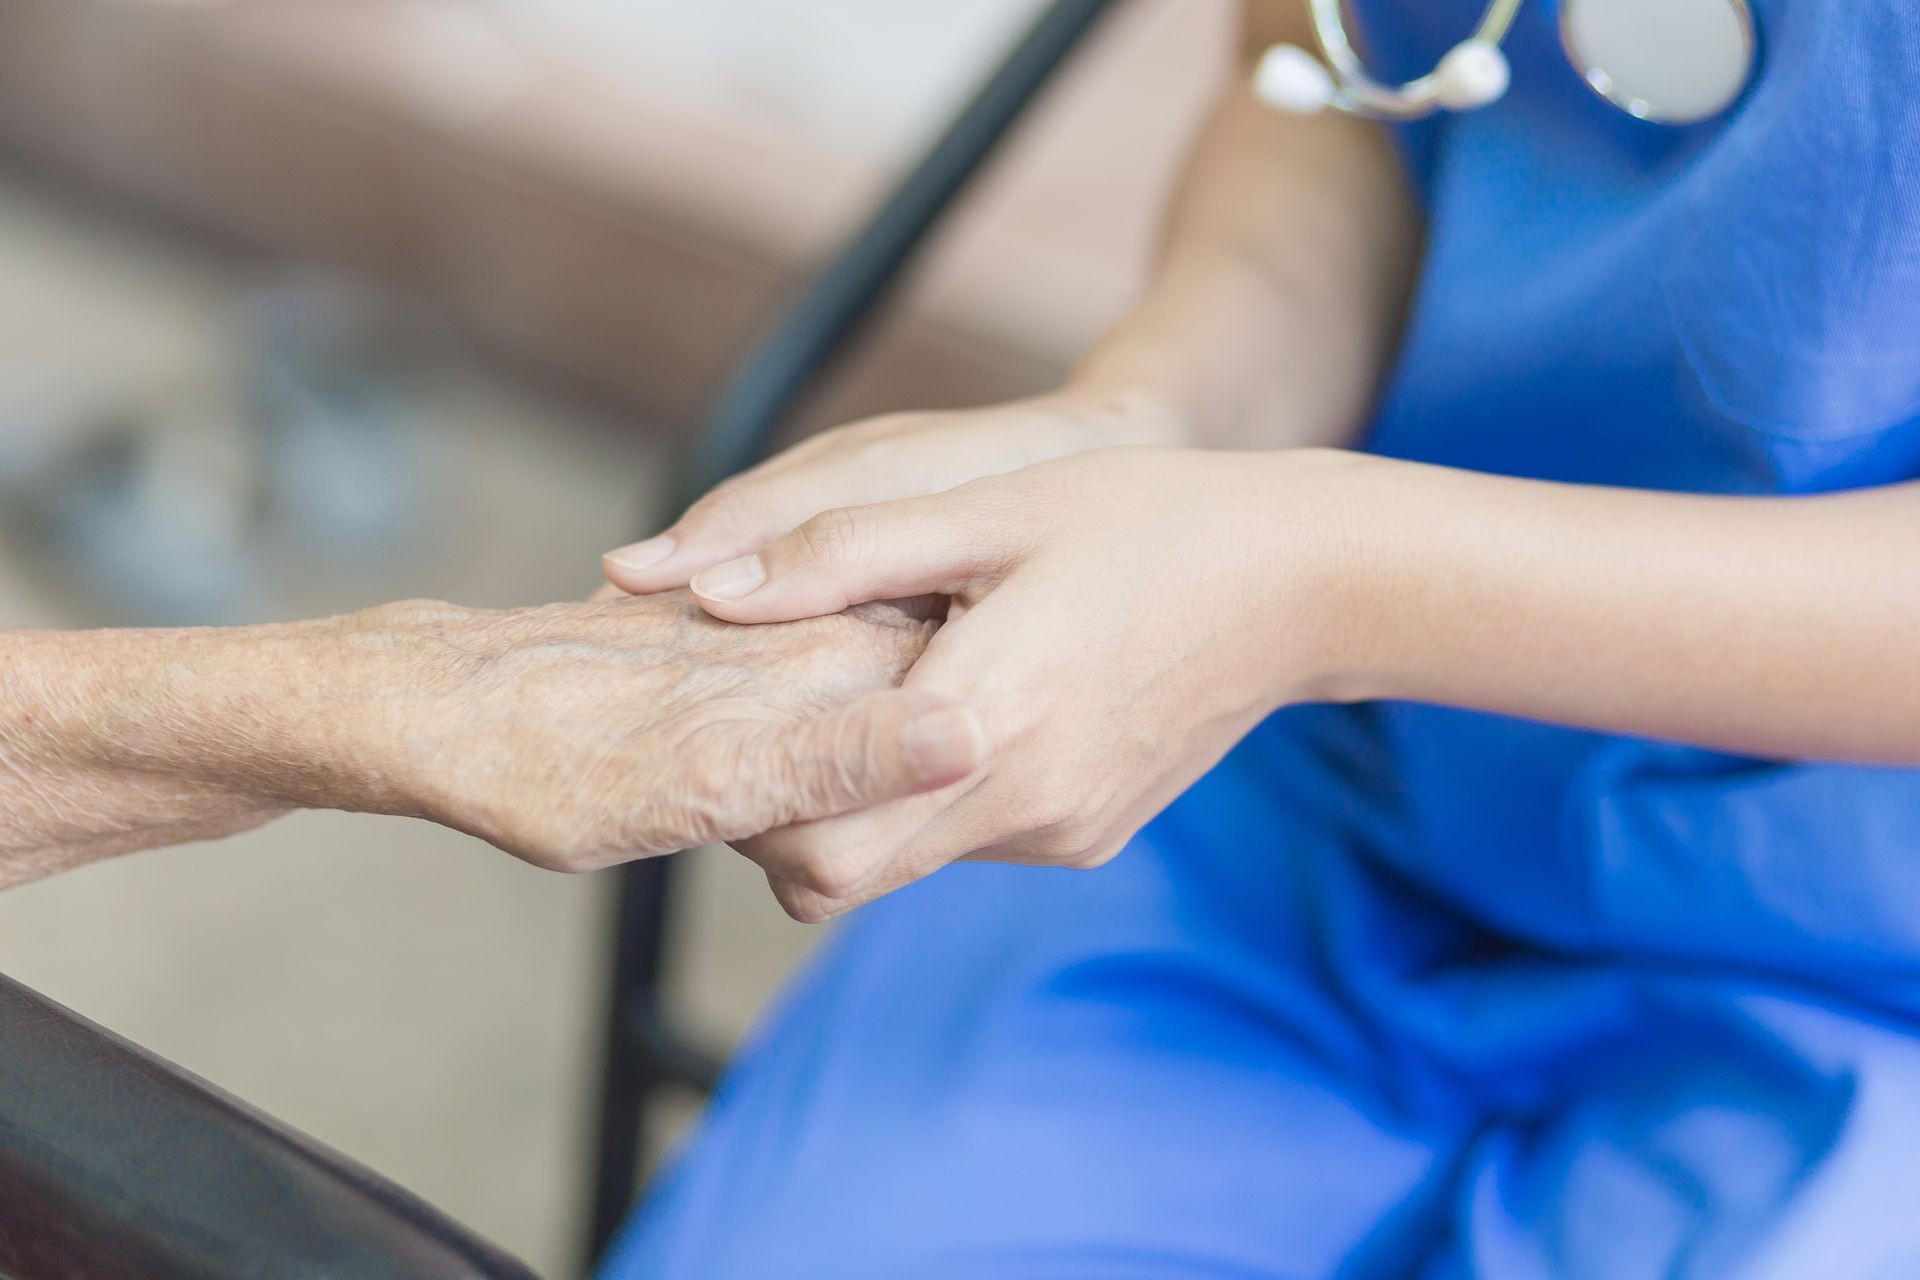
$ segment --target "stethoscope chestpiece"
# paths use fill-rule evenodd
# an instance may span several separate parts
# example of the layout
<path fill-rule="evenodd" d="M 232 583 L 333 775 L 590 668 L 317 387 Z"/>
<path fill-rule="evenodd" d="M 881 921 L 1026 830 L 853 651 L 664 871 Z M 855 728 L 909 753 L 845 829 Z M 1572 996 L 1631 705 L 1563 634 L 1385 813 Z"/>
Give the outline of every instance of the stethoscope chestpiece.
<path fill-rule="evenodd" d="M 1678 126 L 1700 123 L 1722 113 L 1737 100 L 1752 77 L 1758 58 L 1758 35 L 1748 0 L 1562 0 L 1560 31 L 1567 57 L 1589 86 L 1608 101 L 1640 119 Z"/>
<path fill-rule="evenodd" d="M 1595 92 L 1639 119 L 1678 125 L 1698 123 L 1722 112 L 1737 99 L 1753 75 L 1759 41 L 1748 0 L 1562 0 L 1561 39 L 1570 62 Z M 1293 44 L 1269 48 L 1256 69 L 1253 91 L 1267 105 L 1292 113 L 1313 114 L 1329 109 L 1372 119 L 1410 121 L 1441 111 L 1471 111 L 1500 100 L 1510 84 L 1510 68 L 1501 48 L 1523 0 L 1492 0 L 1472 35 L 1449 51 L 1429 74 L 1395 86 L 1372 80 L 1347 33 L 1341 0 L 1306 0 L 1320 48 L 1320 58 Z"/>

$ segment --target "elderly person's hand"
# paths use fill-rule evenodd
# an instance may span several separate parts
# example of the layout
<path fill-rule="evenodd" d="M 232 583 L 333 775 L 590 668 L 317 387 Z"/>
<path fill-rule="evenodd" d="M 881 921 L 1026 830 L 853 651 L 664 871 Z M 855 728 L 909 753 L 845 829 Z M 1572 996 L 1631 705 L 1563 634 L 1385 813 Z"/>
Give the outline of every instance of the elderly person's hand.
<path fill-rule="evenodd" d="M 244 829 L 293 808 L 331 808 L 420 816 L 475 834 L 538 866 L 576 872 L 835 815 L 958 781 L 982 763 L 984 742 L 972 715 L 940 695 L 894 688 L 926 645 L 933 626 L 886 607 L 775 628 L 731 628 L 677 595 L 491 613 L 428 602 L 393 605 L 321 622 L 217 630 L 0 633 L 0 886 L 106 855 Z"/>
<path fill-rule="evenodd" d="M 950 783 L 970 773 L 982 757 L 982 737 L 970 716 L 941 697 L 895 689 L 928 642 L 935 625 L 886 606 L 764 630 L 733 628 L 708 616 L 683 593 L 651 599 L 569 604 L 499 614 L 401 604 L 358 616 L 355 644 L 399 659 L 397 675 L 421 693 L 397 700 L 378 736 L 402 746 L 384 776 L 402 785 L 384 806 L 469 831 L 537 865 L 568 871 L 590 870 L 699 844 L 736 839 Z"/>

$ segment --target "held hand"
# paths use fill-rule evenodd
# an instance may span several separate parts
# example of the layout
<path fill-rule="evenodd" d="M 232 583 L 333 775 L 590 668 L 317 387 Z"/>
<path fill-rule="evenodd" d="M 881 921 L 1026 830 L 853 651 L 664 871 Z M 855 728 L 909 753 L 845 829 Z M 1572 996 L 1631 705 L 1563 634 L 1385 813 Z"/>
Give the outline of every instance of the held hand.
<path fill-rule="evenodd" d="M 535 865 L 574 873 L 838 814 L 952 783 L 977 769 L 985 746 L 973 715 L 937 694 L 893 687 L 926 644 L 933 627 L 886 606 L 786 627 L 746 629 L 717 624 L 680 596 L 491 613 L 429 603 L 388 606 L 349 618 L 350 644 L 375 662 L 401 664 L 370 738 L 386 745 L 379 785 L 398 794 L 375 807 L 415 814 L 476 835 Z"/>
<path fill-rule="evenodd" d="M 1013 471 L 1039 462 L 1105 446 L 1172 442 L 1180 434 L 1171 412 L 1138 396 L 1067 391 L 983 410 L 888 415 L 827 431 L 720 485 L 659 536 L 608 554 L 604 566 L 611 584 L 627 592 L 641 594 L 681 588 L 701 569 L 753 552 L 825 510 L 938 493 L 974 479 Z"/>
<path fill-rule="evenodd" d="M 857 602 L 934 593 L 951 599 L 950 615 L 905 686 L 962 700 L 978 710 L 993 746 L 993 762 L 965 783 L 941 792 L 775 833 L 740 846 L 767 870 L 785 907 L 801 919 L 821 920 L 963 857 L 1086 867 L 1102 863 L 1270 711 L 1285 703 L 1327 696 L 1339 683 L 1337 564 L 1347 537 L 1329 494 L 1358 460 L 1338 453 L 1229 454 L 1116 448 L 968 484 L 939 496 L 825 513 L 753 556 L 718 566 L 695 578 L 694 592 L 709 613 L 738 623 L 764 623 L 833 613 Z"/>

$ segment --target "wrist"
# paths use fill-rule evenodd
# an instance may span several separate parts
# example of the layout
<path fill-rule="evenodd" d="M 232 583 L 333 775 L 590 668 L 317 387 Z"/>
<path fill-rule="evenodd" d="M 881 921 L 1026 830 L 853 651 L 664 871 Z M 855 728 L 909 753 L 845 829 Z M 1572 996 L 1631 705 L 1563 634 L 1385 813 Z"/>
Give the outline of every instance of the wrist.
<path fill-rule="evenodd" d="M 1248 527 L 1266 529 L 1271 535 L 1260 543 L 1261 572 L 1268 576 L 1257 630 L 1286 640 L 1270 647 L 1264 669 L 1272 678 L 1267 690 L 1272 708 L 1304 702 L 1354 703 L 1395 696 L 1407 628 L 1403 613 L 1413 582 L 1431 569 L 1410 567 L 1424 541 L 1417 514 L 1417 473 L 1429 470 L 1367 454 L 1328 448 L 1299 448 L 1238 457 L 1259 459 L 1240 470 L 1258 507 Z"/>
<path fill-rule="evenodd" d="M 390 736 L 376 730 L 384 702 L 378 670 L 392 659 L 357 641 L 348 620 L 213 629 L 99 631 L 57 638 L 71 659 L 65 663 L 43 745 L 51 763 L 83 773 L 161 777 L 248 810 L 327 808 L 386 811 L 396 803 L 385 780 Z"/>

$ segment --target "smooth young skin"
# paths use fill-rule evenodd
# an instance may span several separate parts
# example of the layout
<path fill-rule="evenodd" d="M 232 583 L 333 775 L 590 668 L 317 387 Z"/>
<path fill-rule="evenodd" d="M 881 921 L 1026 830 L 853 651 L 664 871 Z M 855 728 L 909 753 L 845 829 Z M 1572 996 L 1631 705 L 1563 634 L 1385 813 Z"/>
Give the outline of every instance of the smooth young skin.
<path fill-rule="evenodd" d="M 1450 704 L 1616 732 L 1678 740 L 1748 755 L 1920 766 L 1920 485 L 1797 500 L 1712 498 L 1517 481 L 1322 449 L 1253 453 L 1120 449 L 1085 454 L 929 497 L 825 513 L 750 559 L 695 579 L 705 608 L 734 622 L 763 623 L 836 611 L 858 601 L 934 592 L 954 599 L 954 612 L 907 683 L 977 706 L 996 747 L 991 765 L 959 788 L 753 841 L 755 858 L 783 878 L 781 899 L 803 918 L 824 918 L 966 856 L 1091 867 L 1105 860 L 1267 713 L 1296 701 L 1396 698 Z"/>
<path fill-rule="evenodd" d="M 330 808 L 423 817 L 476 835 L 539 867 L 580 872 L 860 808 L 963 778 L 984 758 L 977 721 L 939 696 L 894 688 L 925 646 L 933 626 L 886 607 L 786 628 L 745 629 L 713 622 L 681 595 L 491 613 L 420 601 L 312 623 L 208 630 L 0 633 L 0 888 L 113 854 L 242 831 L 295 808 Z"/>
<path fill-rule="evenodd" d="M 770 872 L 782 904 L 799 919 L 820 920 L 964 857 L 1080 867 L 1099 866 L 1279 704 L 1319 695 L 1311 674 L 1331 667 L 1332 620 L 1315 615 L 1332 590 L 1314 576 L 1335 561 L 1319 476 L 1344 464 L 1343 455 L 1298 453 L 1283 467 L 1249 468 L 1244 455 L 1190 450 L 1101 450 L 966 485 L 943 495 L 826 513 L 759 553 L 767 575 L 759 587 L 732 599 L 702 598 L 712 613 L 741 623 L 833 612 L 862 597 L 950 596 L 950 619 L 909 677 L 909 687 L 950 696 L 962 690 L 992 734 L 996 763 L 956 788 L 846 817 L 770 834 L 741 847 Z"/>
<path fill-rule="evenodd" d="M 1046 408 L 1074 420 L 1080 443 L 1174 442 L 1174 450 L 1052 448 L 1053 461 L 1020 472 L 1025 407 L 866 424 L 735 480 L 654 543 L 611 554 L 608 578 L 628 591 L 664 590 L 688 581 L 715 616 L 750 624 L 833 611 L 852 601 L 933 592 L 952 597 L 954 613 L 907 685 L 976 699 L 996 755 L 983 774 L 943 793 L 768 835 L 750 845 L 794 914 L 822 919 L 965 855 L 1088 866 L 1106 857 L 1267 711 L 1294 700 L 1388 697 L 1430 701 L 1757 754 L 1920 765 L 1920 487 L 1809 499 L 1720 499 L 1583 488 L 1476 475 L 1307 447 L 1350 443 L 1390 354 L 1416 257 L 1417 228 L 1386 141 L 1367 125 L 1266 113 L 1237 85 L 1226 92 L 1179 193 L 1161 266 L 1143 299 Z M 1249 4 L 1247 52 L 1307 35 L 1296 3 Z M 904 483 L 883 494 L 885 467 L 862 458 L 878 443 Z M 820 514 L 770 542 L 764 536 L 810 506 Z M 940 469 L 956 438 L 970 442 L 962 461 Z"/>

